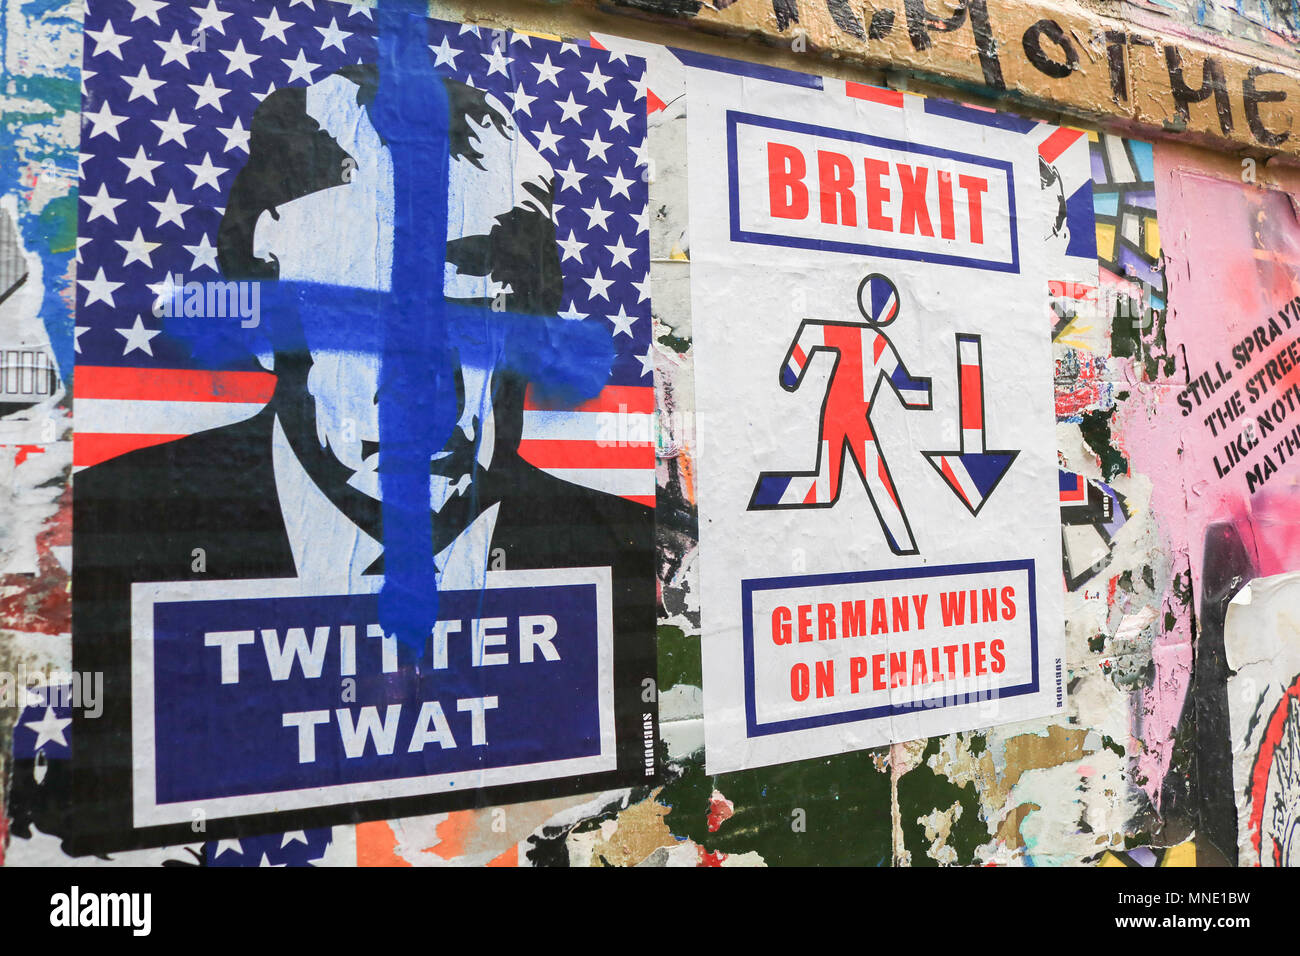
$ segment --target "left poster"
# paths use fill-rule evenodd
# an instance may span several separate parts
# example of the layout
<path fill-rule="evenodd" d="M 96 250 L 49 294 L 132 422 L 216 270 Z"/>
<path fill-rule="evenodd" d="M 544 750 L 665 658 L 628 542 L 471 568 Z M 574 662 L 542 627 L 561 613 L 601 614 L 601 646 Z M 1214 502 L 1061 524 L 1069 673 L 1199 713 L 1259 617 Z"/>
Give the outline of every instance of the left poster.
<path fill-rule="evenodd" d="M 655 706 L 641 699 L 655 668 L 653 381 L 650 351 L 643 62 L 581 44 L 429 20 L 387 0 L 375 9 L 330 2 L 91 0 L 86 16 L 76 319 L 73 617 L 74 668 L 104 674 L 103 715 L 77 713 L 72 731 L 70 842 L 80 851 L 118 849 L 516 801 L 652 781 L 657 733 Z"/>

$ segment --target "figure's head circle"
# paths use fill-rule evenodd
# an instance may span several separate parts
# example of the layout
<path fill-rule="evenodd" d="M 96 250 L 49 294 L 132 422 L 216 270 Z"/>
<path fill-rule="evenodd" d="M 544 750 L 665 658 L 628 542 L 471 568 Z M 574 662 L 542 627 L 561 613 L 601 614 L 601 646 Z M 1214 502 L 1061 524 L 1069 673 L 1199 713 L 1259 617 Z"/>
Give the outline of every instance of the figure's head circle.
<path fill-rule="evenodd" d="M 869 325 L 882 326 L 889 324 L 897 317 L 899 310 L 899 296 L 894 283 L 884 275 L 874 273 L 865 277 L 859 285 L 857 293 L 858 307 Z"/>

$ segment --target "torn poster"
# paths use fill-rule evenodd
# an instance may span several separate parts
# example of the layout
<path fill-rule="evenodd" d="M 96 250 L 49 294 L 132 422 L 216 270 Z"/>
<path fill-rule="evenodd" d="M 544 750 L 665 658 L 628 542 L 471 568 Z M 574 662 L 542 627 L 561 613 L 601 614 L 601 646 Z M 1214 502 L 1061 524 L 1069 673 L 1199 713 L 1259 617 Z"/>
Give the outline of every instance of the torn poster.
<path fill-rule="evenodd" d="M 1238 866 L 1290 867 L 1300 863 L 1300 633 L 1294 613 L 1300 593 L 1300 574 L 1290 573 L 1251 580 L 1232 599 L 1227 610 L 1224 635 L 1224 653 L 1231 674 L 1226 690 L 1231 738 L 1232 774 L 1237 814 Z"/>
<path fill-rule="evenodd" d="M 1142 334 L 1161 343 L 1148 360 L 1149 367 L 1173 387 L 1157 389 L 1141 408 L 1126 409 L 1114 426 L 1124 434 L 1133 470 L 1154 476 L 1152 508 L 1168 515 L 1169 549 L 1188 551 L 1195 608 L 1202 614 L 1209 594 L 1238 587 L 1242 580 L 1300 567 L 1300 536 L 1288 531 L 1298 520 L 1295 490 L 1300 477 L 1300 288 L 1293 265 L 1300 253 L 1300 231 L 1289 195 L 1281 191 L 1185 171 L 1174 164 L 1155 166 L 1168 271 L 1185 277 L 1170 287 L 1169 310 L 1179 318 Z M 1248 559 L 1247 573 L 1222 573 L 1223 551 L 1216 554 L 1216 543 L 1232 539 Z"/>
<path fill-rule="evenodd" d="M 104 674 L 104 715 L 74 714 L 72 773 L 79 805 L 66 835 L 83 850 L 175 842 L 201 830 L 210 838 L 530 799 L 653 781 L 657 717 L 641 696 L 655 672 L 653 381 L 650 351 L 643 62 L 586 46 L 427 20 L 387 1 L 379 8 L 239 2 L 143 18 L 120 0 L 92 0 L 89 8 L 79 271 L 73 666 Z"/>
<path fill-rule="evenodd" d="M 1059 507 L 1048 299 L 1049 283 L 1078 272 L 1069 235 L 1093 229 L 1089 203 L 1068 202 L 1058 181 L 1087 182 L 1087 142 L 1082 133 L 975 108 L 847 83 L 710 62 L 690 72 L 689 137 L 693 314 L 697 370 L 703 653 L 707 767 L 712 774 L 1052 714 L 1064 706 L 1065 683 Z"/>

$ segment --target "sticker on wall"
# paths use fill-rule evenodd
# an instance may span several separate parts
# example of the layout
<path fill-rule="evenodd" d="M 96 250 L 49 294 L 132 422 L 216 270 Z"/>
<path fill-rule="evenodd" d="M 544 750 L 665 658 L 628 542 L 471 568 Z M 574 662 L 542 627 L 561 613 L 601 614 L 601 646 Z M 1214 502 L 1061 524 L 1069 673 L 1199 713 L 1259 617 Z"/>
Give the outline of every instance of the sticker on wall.
<path fill-rule="evenodd" d="M 655 672 L 653 387 L 650 348 L 643 62 L 576 43 L 426 20 L 387 0 L 377 10 L 338 4 L 169 6 L 150 14 L 119 0 L 92 0 L 87 15 L 77 320 L 73 664 L 104 675 L 104 714 L 71 727 L 78 809 L 69 838 L 87 849 L 237 835 L 603 789 L 654 780 L 657 717 L 642 693 Z"/>
<path fill-rule="evenodd" d="M 1062 577 L 1050 325 L 1043 321 L 1051 283 L 1095 267 L 1085 134 L 993 112 L 815 77 L 747 76 L 743 65 L 701 62 L 688 79 L 693 309 L 700 427 L 699 475 L 706 755 L 709 772 L 723 772 L 1051 714 L 1064 707 Z"/>

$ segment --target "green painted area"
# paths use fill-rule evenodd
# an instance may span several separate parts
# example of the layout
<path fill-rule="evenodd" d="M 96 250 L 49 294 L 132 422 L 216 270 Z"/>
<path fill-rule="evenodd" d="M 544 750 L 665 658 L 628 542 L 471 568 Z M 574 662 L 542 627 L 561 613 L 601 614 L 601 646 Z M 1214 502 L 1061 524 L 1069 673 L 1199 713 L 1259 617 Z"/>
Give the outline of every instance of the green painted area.
<path fill-rule="evenodd" d="M 975 849 L 990 840 L 986 822 L 981 818 L 978 797 L 974 786 L 969 783 L 960 787 L 929 767 L 929 760 L 939 753 L 940 737 L 930 739 L 924 752 L 921 764 L 901 777 L 898 784 L 898 799 L 905 848 L 910 852 L 912 867 L 938 866 L 939 862 L 926 854 L 932 842 L 926 839 L 924 825 L 917 820 L 929 816 L 935 809 L 946 813 L 955 802 L 961 805 L 961 817 L 953 822 L 945 844 L 956 852 L 956 865 L 972 865 Z"/>
<path fill-rule="evenodd" d="M 971 732 L 963 736 L 970 754 L 974 758 L 978 757 L 987 750 L 987 739 L 984 734 L 977 732 Z"/>
<path fill-rule="evenodd" d="M 44 76 L 31 76 L 27 77 L 12 76 L 7 79 L 13 88 L 6 91 L 8 96 L 40 102 L 49 108 L 48 113 L 79 112 L 81 104 L 79 79 Z M 35 114 L 21 114 L 29 123 Z M 20 114 L 6 113 L 6 118 Z"/>
<path fill-rule="evenodd" d="M 1103 651 L 1106 639 L 1106 634 L 1098 634 L 1088 639 L 1088 646 L 1090 651 L 1094 653 L 1100 653 Z"/>
<path fill-rule="evenodd" d="M 46 238 L 51 253 L 61 253 L 70 251 L 75 247 L 77 220 L 77 196 L 67 195 L 51 200 L 42 211 L 39 217 L 40 230 Z"/>
<path fill-rule="evenodd" d="M 892 857 L 890 777 L 876 768 L 870 750 L 715 776 L 705 775 L 701 756 L 687 760 L 677 776 L 667 783 L 658 800 L 671 808 L 665 820 L 675 836 L 689 838 L 709 851 L 736 854 L 755 851 L 770 865 L 817 866 L 890 866 Z M 723 822 L 715 833 L 708 830 L 708 810 L 714 788 L 735 804 L 735 814 Z"/>
<path fill-rule="evenodd" d="M 1123 850 L 1127 851 L 1138 848 L 1149 847 L 1153 845 L 1155 839 L 1150 831 L 1144 829 L 1140 829 L 1131 834 L 1125 834 L 1123 840 Z"/>
<path fill-rule="evenodd" d="M 1106 411 L 1091 411 L 1083 413 L 1081 427 L 1083 438 L 1091 450 L 1100 457 L 1104 480 L 1110 481 L 1117 476 L 1126 474 L 1128 470 L 1127 460 L 1120 450 L 1113 445 L 1111 439 L 1111 422 L 1115 409 L 1113 407 Z"/>
<path fill-rule="evenodd" d="M 658 678 L 661 689 L 666 690 L 677 684 L 702 686 L 702 667 L 699 635 L 687 635 L 681 628 L 671 625 L 660 625 L 657 630 L 658 664 Z"/>
<path fill-rule="evenodd" d="M 658 342 L 672 349 L 678 354 L 682 354 L 689 350 L 692 343 L 690 339 L 676 336 L 671 333 L 665 333 L 657 339 Z"/>
<path fill-rule="evenodd" d="M 1104 749 L 1111 751 L 1120 757 L 1125 756 L 1126 751 L 1124 747 L 1115 741 L 1109 735 L 1102 735 L 1102 744 Z"/>

